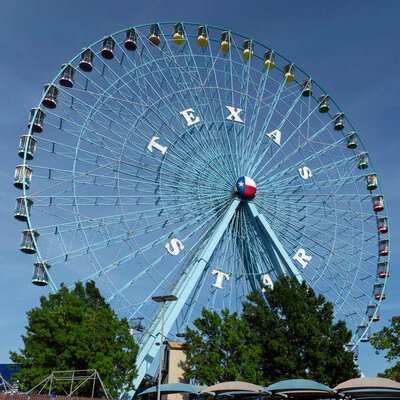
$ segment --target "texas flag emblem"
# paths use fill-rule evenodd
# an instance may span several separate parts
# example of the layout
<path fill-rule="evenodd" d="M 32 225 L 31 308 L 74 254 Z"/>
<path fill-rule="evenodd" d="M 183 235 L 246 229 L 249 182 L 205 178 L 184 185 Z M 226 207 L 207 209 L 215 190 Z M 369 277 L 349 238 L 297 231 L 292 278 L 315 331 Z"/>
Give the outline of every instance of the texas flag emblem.
<path fill-rule="evenodd" d="M 256 185 L 254 181 L 254 180 L 249 177 L 245 176 L 238 178 L 236 185 L 238 191 L 240 195 L 246 198 L 250 198 L 255 196 L 257 189 Z"/>

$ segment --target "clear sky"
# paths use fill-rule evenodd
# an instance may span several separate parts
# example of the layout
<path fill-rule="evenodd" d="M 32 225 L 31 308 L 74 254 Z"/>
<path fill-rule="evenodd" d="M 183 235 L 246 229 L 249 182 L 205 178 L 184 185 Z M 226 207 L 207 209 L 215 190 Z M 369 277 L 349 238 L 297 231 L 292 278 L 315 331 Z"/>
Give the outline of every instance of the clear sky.
<path fill-rule="evenodd" d="M 381 310 L 381 322 L 375 323 L 374 330 L 380 329 L 392 316 L 400 314 L 399 230 L 399 210 L 400 176 L 397 164 L 400 148 L 398 98 L 400 78 L 397 74 L 399 67 L 400 1 L 338 0 L 334 2 L 281 0 L 179 1 L 154 0 L 148 1 L 88 1 L 2 1 L 0 31 L 2 39 L 0 63 L 0 101 L 2 124 L 2 137 L 0 181 L 0 244 L 1 287 L 0 292 L 0 363 L 9 361 L 8 350 L 19 347 L 26 320 L 25 312 L 37 304 L 41 290 L 30 283 L 31 259 L 19 251 L 21 236 L 21 225 L 12 218 L 15 199 L 20 194 L 12 185 L 14 168 L 19 162 L 17 151 L 19 137 L 25 133 L 29 109 L 38 103 L 43 85 L 53 79 L 61 64 L 72 58 L 80 49 L 107 34 L 133 25 L 161 21 L 191 21 L 219 26 L 247 35 L 266 44 L 292 60 L 322 85 L 343 109 L 361 136 L 373 160 L 383 187 L 390 220 L 391 240 L 391 275 L 386 299 Z M 365 375 L 372 376 L 387 367 L 383 356 L 375 356 L 370 344 L 360 346 L 360 366 Z"/>

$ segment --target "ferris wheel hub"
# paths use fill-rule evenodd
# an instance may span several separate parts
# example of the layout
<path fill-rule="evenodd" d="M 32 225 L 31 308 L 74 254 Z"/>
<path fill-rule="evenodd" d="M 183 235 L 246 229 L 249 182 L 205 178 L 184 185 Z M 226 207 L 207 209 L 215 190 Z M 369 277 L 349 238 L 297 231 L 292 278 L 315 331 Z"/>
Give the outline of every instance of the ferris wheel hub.
<path fill-rule="evenodd" d="M 242 176 L 237 180 L 236 185 L 239 195 L 245 198 L 252 198 L 256 195 L 257 187 L 253 179 L 247 176 Z"/>

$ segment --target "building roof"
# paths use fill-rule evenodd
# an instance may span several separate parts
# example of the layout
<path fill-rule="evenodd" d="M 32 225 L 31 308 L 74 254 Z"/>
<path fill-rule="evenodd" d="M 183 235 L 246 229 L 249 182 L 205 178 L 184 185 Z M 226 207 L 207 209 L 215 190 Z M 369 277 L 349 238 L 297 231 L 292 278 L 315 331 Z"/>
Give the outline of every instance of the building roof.
<path fill-rule="evenodd" d="M 184 349 L 184 345 L 186 344 L 178 342 L 173 342 L 169 341 L 168 343 L 168 347 L 169 346 L 171 350 L 182 350 Z"/>

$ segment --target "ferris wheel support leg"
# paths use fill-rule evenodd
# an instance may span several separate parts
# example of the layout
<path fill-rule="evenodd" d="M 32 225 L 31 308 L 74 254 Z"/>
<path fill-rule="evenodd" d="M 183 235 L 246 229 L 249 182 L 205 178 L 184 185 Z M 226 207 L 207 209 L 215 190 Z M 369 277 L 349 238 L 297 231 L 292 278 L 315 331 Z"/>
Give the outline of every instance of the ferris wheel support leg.
<path fill-rule="evenodd" d="M 179 279 L 171 293 L 177 297 L 177 301 L 165 303 L 164 338 L 167 336 L 175 321 L 209 261 L 215 249 L 222 237 L 237 209 L 241 200 L 234 199 L 204 245 L 193 259 L 192 263 L 189 265 Z M 139 343 L 139 351 L 136 362 L 138 371 L 138 377 L 132 382 L 137 389 L 151 365 L 157 353 L 160 349 L 156 342 L 161 342 L 162 308 L 161 306 L 153 317 Z M 123 399 L 131 399 L 135 392 L 129 391 L 123 395 Z"/>
<path fill-rule="evenodd" d="M 279 275 L 289 274 L 291 276 L 296 277 L 299 283 L 303 283 L 303 278 L 298 268 L 294 264 L 292 260 L 287 253 L 273 230 L 263 215 L 259 213 L 255 205 L 250 202 L 246 202 L 246 207 L 255 225 L 258 232 L 260 232 L 262 241 L 272 261 L 277 269 Z"/>

